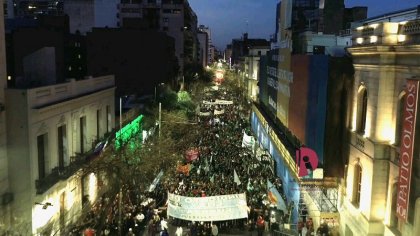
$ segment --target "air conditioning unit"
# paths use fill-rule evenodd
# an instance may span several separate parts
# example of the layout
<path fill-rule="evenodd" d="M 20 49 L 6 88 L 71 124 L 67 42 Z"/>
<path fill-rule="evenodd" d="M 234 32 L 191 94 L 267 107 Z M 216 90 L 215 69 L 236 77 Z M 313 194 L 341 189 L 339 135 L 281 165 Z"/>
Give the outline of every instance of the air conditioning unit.
<path fill-rule="evenodd" d="M 10 203 L 14 200 L 14 196 L 13 193 L 7 192 L 2 195 L 1 196 L 1 205 L 5 206 L 6 205 Z"/>

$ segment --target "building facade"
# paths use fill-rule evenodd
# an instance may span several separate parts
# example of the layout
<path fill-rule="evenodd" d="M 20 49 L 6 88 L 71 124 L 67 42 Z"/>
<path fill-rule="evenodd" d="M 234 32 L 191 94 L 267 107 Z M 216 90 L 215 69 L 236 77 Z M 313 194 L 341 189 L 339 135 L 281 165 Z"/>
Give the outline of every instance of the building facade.
<path fill-rule="evenodd" d="M 199 31 L 197 35 L 199 43 L 199 62 L 205 69 L 208 64 L 208 37 L 207 33 Z"/>
<path fill-rule="evenodd" d="M 7 115 L 7 137 L 8 143 L 7 154 L 9 158 L 8 166 L 9 170 L 10 191 L 15 197 L 11 204 L 12 220 L 6 229 L 23 235 L 38 234 L 56 234 L 65 235 L 65 226 L 75 221 L 80 215 L 82 211 L 82 204 L 88 201 L 92 203 L 100 193 L 99 188 L 100 178 L 97 173 L 91 173 L 85 177 L 77 174 L 82 164 L 86 162 L 84 154 L 93 148 L 97 141 L 114 128 L 114 96 L 115 84 L 113 76 L 105 76 L 77 81 L 73 79 L 65 83 L 29 89 L 6 89 L 6 107 L 13 107 Z"/>
<path fill-rule="evenodd" d="M 1 228 L 5 225 L 10 224 L 9 206 L 13 198 L 13 196 L 10 192 L 8 176 L 8 162 L 6 144 L 7 144 L 6 129 L 6 104 L 5 96 L 4 92 L 7 84 L 6 63 L 5 40 L 4 28 L 3 5 L 4 4 L 0 4 L 0 70 L 0 233 L 2 232 Z"/>
<path fill-rule="evenodd" d="M 419 130 L 412 119 L 418 112 L 407 113 L 410 107 L 417 101 L 417 95 L 413 95 L 413 86 L 420 78 L 420 70 L 418 66 L 420 59 L 420 21 L 417 13 L 413 14 L 419 8 L 413 8 L 406 11 L 389 13 L 386 21 L 383 16 L 368 19 L 352 30 L 353 46 L 347 49 L 352 56 L 355 75 L 352 97 L 352 111 L 349 115 L 349 141 L 348 145 L 349 153 L 347 171 L 342 193 L 341 216 L 341 235 L 420 235 L 420 193 L 418 189 L 420 185 L 420 162 L 418 156 L 418 137 L 408 135 Z M 414 152 L 410 154 L 404 151 L 407 146 L 414 146 Z M 412 129 L 409 133 L 405 122 L 411 122 Z M 410 167 L 405 166 L 410 163 Z"/>
<path fill-rule="evenodd" d="M 211 30 L 208 26 L 200 25 L 198 28 L 199 31 L 202 32 L 206 33 L 208 35 L 207 50 L 207 64 L 210 65 L 214 62 L 214 47 L 212 41 L 211 34 Z"/>
<path fill-rule="evenodd" d="M 117 8 L 119 0 L 67 0 L 62 2 L 64 2 L 63 9 L 64 13 L 68 15 L 70 20 L 70 33 L 74 34 L 74 33 L 78 32 L 83 35 L 86 35 L 86 33 L 91 31 L 93 27 L 104 27 L 115 28 L 118 26 L 118 22 L 117 18 L 118 10 Z"/>
<path fill-rule="evenodd" d="M 345 56 L 345 47 L 351 45 L 351 36 L 339 35 L 343 19 L 335 20 L 341 13 L 344 8 L 343 1 L 282 1 L 277 8 L 276 37 L 272 37 L 271 49 L 260 61 L 259 94 L 258 101 L 254 104 L 252 116 L 253 130 L 261 146 L 271 154 L 276 166 L 276 174 L 282 179 L 286 201 L 289 206 L 290 225 L 312 218 L 315 229 L 324 223 L 328 224 L 329 232 L 339 232 L 339 213 L 338 209 L 339 189 L 339 181 L 344 175 L 344 166 L 347 161 L 343 158 L 346 146 L 341 143 L 346 133 L 345 119 L 348 106 L 346 102 L 352 84 L 353 70 L 350 58 Z M 312 149 L 318 158 L 317 166 L 308 171 L 307 175 L 301 176 L 299 171 L 307 166 L 300 166 L 298 152 L 303 147 Z M 240 40 L 232 41 L 233 58 L 241 52 Z M 333 14 L 329 14 L 335 9 L 339 9 Z M 338 22 L 333 26 L 331 22 Z"/>
<path fill-rule="evenodd" d="M 152 0 L 146 1 L 126 0 L 117 5 L 119 10 L 118 15 L 119 26 L 125 28 L 131 28 L 147 30 L 155 30 L 164 32 L 175 39 L 175 52 L 180 69 L 181 75 L 185 64 L 192 62 L 198 62 L 198 51 L 197 26 L 197 17 L 187 0 Z"/>
<path fill-rule="evenodd" d="M 260 71 L 259 65 L 260 57 L 266 55 L 270 48 L 270 45 L 262 46 L 257 45 L 257 46 L 250 48 L 247 56 L 245 56 L 244 61 L 244 68 L 245 78 L 244 76 L 245 83 L 245 87 L 247 95 L 248 98 L 254 101 L 256 101 L 258 97 L 258 86 L 257 84 L 259 80 L 259 69 Z"/>
<path fill-rule="evenodd" d="M 134 29 L 125 29 L 121 28 L 115 29 L 104 29 L 96 28 L 87 34 L 87 70 L 89 75 L 95 76 L 103 76 L 109 74 L 115 74 L 117 93 L 118 95 L 139 94 L 153 94 L 157 85 L 161 83 L 172 83 L 178 72 L 178 66 L 175 54 L 175 43 L 173 38 L 162 32 L 154 31 L 142 31 Z"/>

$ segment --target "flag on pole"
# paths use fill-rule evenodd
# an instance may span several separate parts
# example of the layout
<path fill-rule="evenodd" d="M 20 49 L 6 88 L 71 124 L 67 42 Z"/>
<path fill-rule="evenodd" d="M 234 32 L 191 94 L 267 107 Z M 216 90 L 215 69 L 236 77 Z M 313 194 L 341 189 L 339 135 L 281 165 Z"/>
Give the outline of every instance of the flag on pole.
<path fill-rule="evenodd" d="M 276 205 L 277 209 L 282 210 L 285 212 L 287 211 L 286 205 L 283 198 L 282 197 L 274 185 L 267 179 L 267 183 L 268 195 L 269 200 L 271 204 Z"/>
<path fill-rule="evenodd" d="M 237 174 L 235 169 L 234 172 L 234 182 L 238 185 L 242 184 L 241 183 L 241 182 L 238 175 Z"/>
<path fill-rule="evenodd" d="M 212 175 L 210 179 L 210 182 L 214 183 L 214 175 Z"/>
<path fill-rule="evenodd" d="M 253 188 L 251 184 L 250 179 L 248 179 L 247 188 L 248 192 L 249 191 L 253 190 Z"/>
<path fill-rule="evenodd" d="M 206 157 L 205 161 L 205 165 L 204 169 L 207 174 L 209 171 L 209 164 Z"/>

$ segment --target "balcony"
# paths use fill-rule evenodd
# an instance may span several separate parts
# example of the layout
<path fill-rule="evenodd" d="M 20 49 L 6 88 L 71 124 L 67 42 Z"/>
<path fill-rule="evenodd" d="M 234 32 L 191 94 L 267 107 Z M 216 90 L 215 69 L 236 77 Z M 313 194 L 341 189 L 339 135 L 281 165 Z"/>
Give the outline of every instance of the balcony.
<path fill-rule="evenodd" d="M 52 169 L 51 173 L 44 178 L 35 181 L 36 191 L 37 194 L 42 194 L 45 192 L 54 185 L 61 180 L 66 180 L 82 167 L 87 161 L 90 152 L 88 153 L 82 154 L 76 155 L 78 156 L 71 157 L 71 161 L 69 165 L 65 167 L 56 167 Z"/>
<path fill-rule="evenodd" d="M 61 180 L 65 181 L 72 176 L 85 165 L 101 155 L 102 152 L 109 142 L 113 142 L 113 137 L 115 137 L 116 130 L 115 129 L 110 132 L 104 135 L 103 139 L 92 142 L 96 144 L 92 149 L 85 153 L 76 153 L 76 156 L 70 156 L 70 165 L 63 167 L 56 167 L 52 169 L 51 173 L 42 179 L 35 180 L 36 194 L 42 194 L 50 188 Z"/>

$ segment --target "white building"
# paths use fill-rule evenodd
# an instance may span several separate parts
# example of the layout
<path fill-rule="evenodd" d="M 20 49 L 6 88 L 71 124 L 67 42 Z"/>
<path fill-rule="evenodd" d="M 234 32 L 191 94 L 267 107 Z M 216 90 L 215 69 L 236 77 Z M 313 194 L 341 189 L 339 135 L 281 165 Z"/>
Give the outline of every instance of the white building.
<path fill-rule="evenodd" d="M 206 33 L 208 37 L 207 44 L 207 51 L 208 49 L 207 56 L 207 65 L 211 65 L 214 61 L 214 53 L 215 49 L 213 45 L 212 46 L 211 30 L 209 27 L 202 25 L 201 24 L 198 28 L 198 29 L 200 32 L 204 32 Z"/>
<path fill-rule="evenodd" d="M 404 117 L 404 104 L 408 104 L 407 87 L 408 79 L 420 80 L 420 19 L 407 20 L 405 12 L 401 12 L 402 18 L 392 14 L 396 22 L 384 22 L 381 16 L 377 21 L 369 18 L 365 23 L 353 30 L 353 46 L 348 49 L 353 58 L 355 73 L 354 77 L 352 114 L 348 115 L 350 122 L 349 161 L 342 191 L 342 203 L 340 207 L 340 219 L 341 235 L 405 235 L 410 236 L 420 235 L 420 195 L 418 187 L 420 186 L 420 168 L 418 156 L 418 138 L 409 145 L 414 145 L 414 153 L 410 157 L 412 166 L 411 171 L 411 188 L 409 201 L 399 192 L 398 187 L 404 176 L 400 176 L 401 156 L 406 160 L 400 152 L 402 139 Z M 409 205 L 403 210 L 408 210 L 408 219 L 397 217 L 397 197 L 402 199 Z M 404 132 L 404 145 L 408 145 L 408 142 Z"/>
<path fill-rule="evenodd" d="M 253 47 L 249 49 L 249 52 L 247 56 L 245 56 L 244 61 L 245 79 L 247 83 L 246 84 L 247 96 L 251 99 L 255 101 L 258 97 L 258 85 L 257 85 L 259 78 L 259 64 L 260 58 L 261 56 L 265 56 L 270 49 L 270 46 L 253 46 Z"/>
<path fill-rule="evenodd" d="M 7 124 L 8 158 L 10 191 L 14 196 L 14 200 L 11 204 L 12 219 L 11 226 L 12 231 L 25 235 L 40 233 L 57 233 L 64 235 L 59 230 L 79 217 L 81 213 L 83 198 L 93 202 L 98 195 L 98 185 L 99 181 L 93 173 L 82 177 L 75 174 L 86 160 L 82 154 L 92 149 L 98 139 L 114 128 L 114 98 L 115 82 L 113 76 L 105 76 L 77 81 L 73 79 L 66 83 L 29 89 L 6 89 L 6 107 L 10 108 L 7 114 Z"/>
<path fill-rule="evenodd" d="M 300 49 L 302 54 L 319 54 L 335 56 L 343 56 L 345 53 L 345 47 L 351 46 L 351 35 L 344 36 L 342 35 L 339 36 L 326 34 L 318 33 L 307 31 L 299 35 L 302 49 Z"/>

